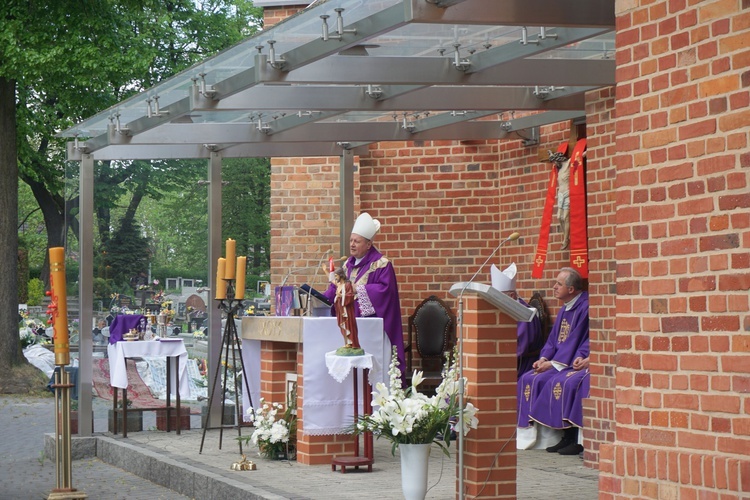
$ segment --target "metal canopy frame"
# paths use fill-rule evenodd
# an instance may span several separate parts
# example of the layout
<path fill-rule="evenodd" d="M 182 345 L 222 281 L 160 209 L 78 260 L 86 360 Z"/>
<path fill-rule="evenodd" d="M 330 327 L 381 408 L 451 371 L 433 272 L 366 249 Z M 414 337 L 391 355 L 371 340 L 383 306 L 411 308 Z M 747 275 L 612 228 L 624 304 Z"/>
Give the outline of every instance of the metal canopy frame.
<path fill-rule="evenodd" d="M 61 136 L 74 139 L 68 143 L 68 159 L 80 161 L 85 153 L 98 160 L 208 158 L 217 151 L 223 157 L 341 156 L 346 149 L 359 154 L 368 143 L 387 141 L 518 139 L 517 131 L 584 116 L 584 93 L 615 82 L 614 41 L 614 0 L 329 0 L 317 2 L 282 22 L 205 61 L 62 132 Z"/>
<path fill-rule="evenodd" d="M 85 210 L 84 200 L 92 206 L 95 161 L 206 158 L 209 178 L 209 262 L 215 263 L 221 252 L 221 159 L 241 157 L 340 156 L 341 198 L 341 235 L 353 224 L 353 157 L 375 142 L 392 141 L 524 139 L 524 144 L 532 143 L 539 126 L 584 117 L 584 93 L 615 83 L 614 40 L 616 0 L 320 0 L 290 18 L 60 133 L 68 139 L 67 158 L 81 163 L 81 255 L 92 252 L 92 224 L 83 223 L 93 209 Z M 88 434 L 91 403 L 91 342 L 81 344 L 81 432 Z M 81 325 L 92 323 L 93 269 L 85 258 L 80 271 Z M 220 330 L 220 316 L 213 308 L 208 312 L 211 331 Z M 221 345 L 209 340 L 209 359 L 217 359 Z M 216 290 L 214 266 L 209 273 L 209 288 Z"/>

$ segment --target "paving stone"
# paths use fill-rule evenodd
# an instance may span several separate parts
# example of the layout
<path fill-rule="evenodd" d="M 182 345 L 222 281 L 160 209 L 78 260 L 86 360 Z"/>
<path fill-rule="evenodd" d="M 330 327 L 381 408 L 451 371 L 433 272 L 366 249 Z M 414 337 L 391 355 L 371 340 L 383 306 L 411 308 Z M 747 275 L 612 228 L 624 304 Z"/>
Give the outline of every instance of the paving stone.
<path fill-rule="evenodd" d="M 230 471 L 231 464 L 241 459 L 233 431 L 225 429 L 220 450 L 218 428 L 206 432 L 203 453 L 199 453 L 203 430 L 195 427 L 177 436 L 174 432 L 150 431 L 130 433 L 127 439 L 105 433 L 95 434 L 97 457 L 73 460 L 71 485 L 91 498 L 145 500 L 195 498 L 200 500 L 273 499 L 379 500 L 401 498 L 399 458 L 391 456 L 389 442 L 376 440 L 373 472 L 352 471 L 345 474 L 331 471 L 330 466 L 307 466 L 291 462 L 266 460 L 255 456 L 252 448 L 244 451 L 257 465 L 257 471 Z M 36 398 L 0 396 L 0 425 L 4 436 L 0 443 L 0 499 L 44 498 L 56 487 L 55 463 L 45 455 L 45 434 L 54 433 L 54 402 L 52 398 Z M 577 499 L 595 499 L 598 495 L 598 472 L 583 466 L 583 461 L 576 456 L 562 456 L 541 450 L 517 452 L 518 474 L 517 498 L 522 500 Z M 451 447 L 454 455 L 449 459 L 441 453 L 431 453 L 427 499 L 455 499 L 455 447 Z M 106 428 L 106 411 L 101 411 L 102 402 L 95 397 L 95 429 Z M 82 443 L 91 450 L 91 442 L 83 438 Z"/>

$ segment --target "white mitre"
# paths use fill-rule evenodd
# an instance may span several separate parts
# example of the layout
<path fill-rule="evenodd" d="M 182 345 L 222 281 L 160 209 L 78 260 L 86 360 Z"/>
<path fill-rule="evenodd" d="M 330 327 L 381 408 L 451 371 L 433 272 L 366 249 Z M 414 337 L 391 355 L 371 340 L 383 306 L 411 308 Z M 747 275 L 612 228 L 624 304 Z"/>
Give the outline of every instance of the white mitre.
<path fill-rule="evenodd" d="M 377 219 L 373 219 L 367 212 L 363 212 L 356 220 L 351 233 L 359 235 L 371 241 L 381 227 L 380 223 Z"/>
<path fill-rule="evenodd" d="M 502 271 L 493 264 L 491 268 L 491 279 L 492 287 L 502 292 L 507 291 L 515 291 L 516 287 L 517 269 L 515 263 L 513 263 Z"/>

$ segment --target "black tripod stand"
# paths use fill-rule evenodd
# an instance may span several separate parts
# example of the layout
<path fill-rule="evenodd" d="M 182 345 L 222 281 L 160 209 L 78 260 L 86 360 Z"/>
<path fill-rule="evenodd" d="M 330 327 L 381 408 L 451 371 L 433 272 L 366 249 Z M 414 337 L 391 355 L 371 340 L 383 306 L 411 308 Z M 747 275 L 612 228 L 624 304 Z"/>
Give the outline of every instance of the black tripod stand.
<path fill-rule="evenodd" d="M 223 363 L 223 372 L 221 396 L 221 420 L 219 440 L 219 448 L 221 450 L 224 428 L 233 426 L 225 426 L 223 422 L 226 404 L 226 395 L 229 367 L 229 355 L 231 350 L 232 365 L 236 371 L 238 354 L 239 350 L 239 364 L 242 370 L 242 382 L 244 382 L 243 390 L 247 390 L 249 403 L 252 408 L 252 399 L 243 358 L 241 354 L 241 346 L 235 323 L 235 313 L 243 307 L 243 300 L 234 300 L 234 293 L 233 280 L 227 280 L 227 299 L 220 299 L 218 307 L 226 314 L 226 323 L 224 328 L 222 344 L 211 389 L 206 417 L 203 427 L 203 431 L 199 453 L 202 453 L 206 432 L 209 426 L 211 411 L 216 390 L 216 384 L 219 377 L 219 370 Z M 243 454 L 241 437 L 242 415 L 239 397 L 239 388 L 237 384 L 237 378 L 235 373 L 235 389 L 234 393 L 235 403 L 235 414 L 240 454 Z"/>

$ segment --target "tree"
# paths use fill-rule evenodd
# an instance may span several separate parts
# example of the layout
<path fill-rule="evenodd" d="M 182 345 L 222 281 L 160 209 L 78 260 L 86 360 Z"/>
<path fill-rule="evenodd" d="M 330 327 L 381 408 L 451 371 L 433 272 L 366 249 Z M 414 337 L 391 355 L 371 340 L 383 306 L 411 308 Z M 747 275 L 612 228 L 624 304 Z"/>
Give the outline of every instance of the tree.
<path fill-rule="evenodd" d="M 24 360 L 18 339 L 17 276 L 18 241 L 17 232 L 18 219 L 17 215 L 18 175 L 16 153 L 15 133 L 8 133 L 15 131 L 15 114 L 14 103 L 15 81 L 0 75 L 0 233 L 3 237 L 0 246 L 0 306 L 0 359 L 7 367 L 21 364 Z"/>
<path fill-rule="evenodd" d="M 251 282 L 251 276 L 267 276 L 270 270 L 270 161 L 265 158 L 245 158 L 243 159 L 226 159 L 222 171 L 222 178 L 227 184 L 223 187 L 222 204 L 222 234 L 237 241 L 237 254 L 248 256 L 248 286 L 254 286 Z"/>
<path fill-rule="evenodd" d="M 55 133 L 136 92 L 148 87 L 205 56 L 238 41 L 258 27 L 259 13 L 248 0 L 173 0 L 58 0 L 52 2 L 5 0 L 0 6 L 0 140 L 0 192 L 3 210 L 0 216 L 0 256 L 5 267 L 15 262 L 17 250 L 17 188 L 19 176 L 31 189 L 44 217 L 49 246 L 63 246 L 69 226 L 77 233 L 77 198 L 66 199 L 63 187 L 65 177 L 64 142 L 55 138 Z M 24 361 L 18 350 L 16 300 L 17 280 L 14 270 L 0 273 L 0 363 L 10 367 Z"/>

